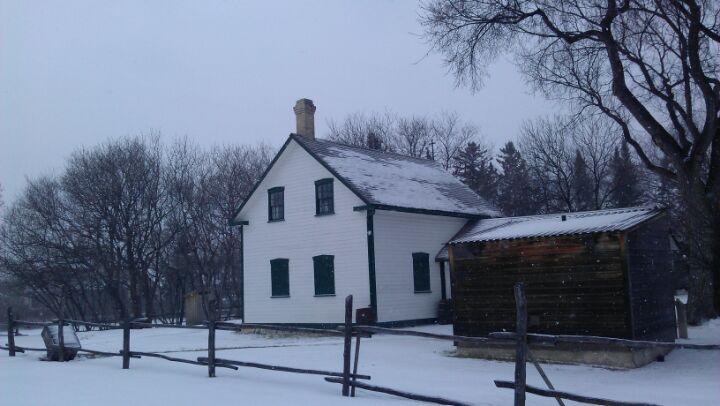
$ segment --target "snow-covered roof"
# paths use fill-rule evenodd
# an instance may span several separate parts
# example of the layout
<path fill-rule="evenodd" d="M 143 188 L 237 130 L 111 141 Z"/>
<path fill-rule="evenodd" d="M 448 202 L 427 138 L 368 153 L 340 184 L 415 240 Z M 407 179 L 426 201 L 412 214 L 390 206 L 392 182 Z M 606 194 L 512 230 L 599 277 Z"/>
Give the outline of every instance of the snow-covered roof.
<path fill-rule="evenodd" d="M 501 240 L 595 233 L 604 232 L 623 231 L 652 218 L 661 213 L 663 209 L 652 207 L 633 207 L 629 208 L 611 209 L 593 211 L 540 215 L 473 220 L 456 235 L 450 243 L 479 242 Z"/>
<path fill-rule="evenodd" d="M 500 213 L 488 202 L 474 192 L 454 176 L 442 168 L 438 163 L 431 160 L 410 157 L 398 154 L 345 145 L 323 139 L 310 139 L 302 136 L 292 135 L 295 140 L 331 170 L 368 204 L 372 205 L 435 212 L 451 213 L 470 216 L 498 217 Z"/>

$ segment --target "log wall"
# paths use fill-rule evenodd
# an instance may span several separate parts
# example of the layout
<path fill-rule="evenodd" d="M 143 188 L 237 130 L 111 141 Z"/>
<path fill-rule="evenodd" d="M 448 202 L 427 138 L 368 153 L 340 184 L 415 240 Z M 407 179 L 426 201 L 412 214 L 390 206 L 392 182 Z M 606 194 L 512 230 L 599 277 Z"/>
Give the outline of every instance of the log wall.
<path fill-rule="evenodd" d="M 645 224 L 627 234 L 627 246 L 630 298 L 632 310 L 633 328 L 633 339 L 648 340 L 673 341 L 676 337 L 676 323 L 674 307 L 674 288 L 672 270 L 672 262 L 668 232 L 668 226 L 665 218 L 660 218 Z"/>
<path fill-rule="evenodd" d="M 514 330 L 515 314 L 513 288 L 516 282 L 525 282 L 530 333 L 593 335 L 631 339 L 631 322 L 627 285 L 620 249 L 620 236 L 616 234 L 596 234 L 586 236 L 568 236 L 454 245 L 450 249 L 453 277 L 453 296 L 455 303 L 454 331 L 456 335 L 484 336 L 491 332 Z"/>

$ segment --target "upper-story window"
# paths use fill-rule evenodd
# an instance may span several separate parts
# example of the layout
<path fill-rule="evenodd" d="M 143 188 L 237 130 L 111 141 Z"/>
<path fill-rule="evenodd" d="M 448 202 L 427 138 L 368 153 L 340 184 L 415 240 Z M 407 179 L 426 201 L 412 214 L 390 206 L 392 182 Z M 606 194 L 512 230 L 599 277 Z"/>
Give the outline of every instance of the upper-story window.
<path fill-rule="evenodd" d="M 316 215 L 325 215 L 334 213 L 333 179 L 329 178 L 327 179 L 322 179 L 315 182 L 316 206 Z"/>
<path fill-rule="evenodd" d="M 275 187 L 268 190 L 268 221 L 277 221 L 284 220 L 284 187 Z"/>

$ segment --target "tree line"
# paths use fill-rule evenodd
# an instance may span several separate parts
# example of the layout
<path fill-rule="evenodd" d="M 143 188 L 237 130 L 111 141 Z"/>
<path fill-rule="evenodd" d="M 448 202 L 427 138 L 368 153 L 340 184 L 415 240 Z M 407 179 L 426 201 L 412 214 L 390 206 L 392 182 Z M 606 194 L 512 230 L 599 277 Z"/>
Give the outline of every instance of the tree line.
<path fill-rule="evenodd" d="M 0 232 L 0 252 L 7 288 L 15 288 L 16 295 L 28 296 L 53 313 L 84 320 L 102 321 L 144 316 L 169 321 L 182 320 L 184 315 L 184 295 L 193 291 L 212 294 L 229 314 L 242 315 L 242 277 L 239 229 L 228 226 L 228 220 L 238 204 L 247 194 L 267 166 L 273 150 L 266 146 L 226 146 L 205 150 L 185 139 L 169 145 L 162 144 L 157 135 L 121 138 L 94 148 L 79 150 L 68 159 L 62 172 L 30 180 L 21 196 L 7 207 Z"/>
<path fill-rule="evenodd" d="M 623 142 L 618 127 L 596 118 L 581 119 L 573 116 L 558 116 L 541 118 L 524 123 L 516 140 L 505 143 L 497 153 L 482 136 L 477 126 L 461 120 L 457 113 L 443 112 L 436 115 L 404 117 L 386 112 L 382 113 L 356 113 L 348 115 L 343 121 L 330 121 L 328 139 L 372 149 L 391 151 L 410 156 L 435 160 L 508 216 L 591 210 L 615 207 L 627 207 L 654 202 L 655 192 L 652 183 L 646 181 L 646 172 L 634 158 L 627 143 Z"/>

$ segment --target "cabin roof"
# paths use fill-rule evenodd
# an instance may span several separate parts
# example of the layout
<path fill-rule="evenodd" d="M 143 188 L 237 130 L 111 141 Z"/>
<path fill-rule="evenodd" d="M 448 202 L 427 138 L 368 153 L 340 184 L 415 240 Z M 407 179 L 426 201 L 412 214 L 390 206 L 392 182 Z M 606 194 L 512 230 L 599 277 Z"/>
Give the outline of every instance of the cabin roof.
<path fill-rule="evenodd" d="M 452 239 L 451 244 L 470 242 L 476 242 L 569 235 L 624 231 L 629 229 L 662 213 L 662 209 L 654 207 L 631 207 L 625 208 L 566 213 L 472 220 Z"/>

